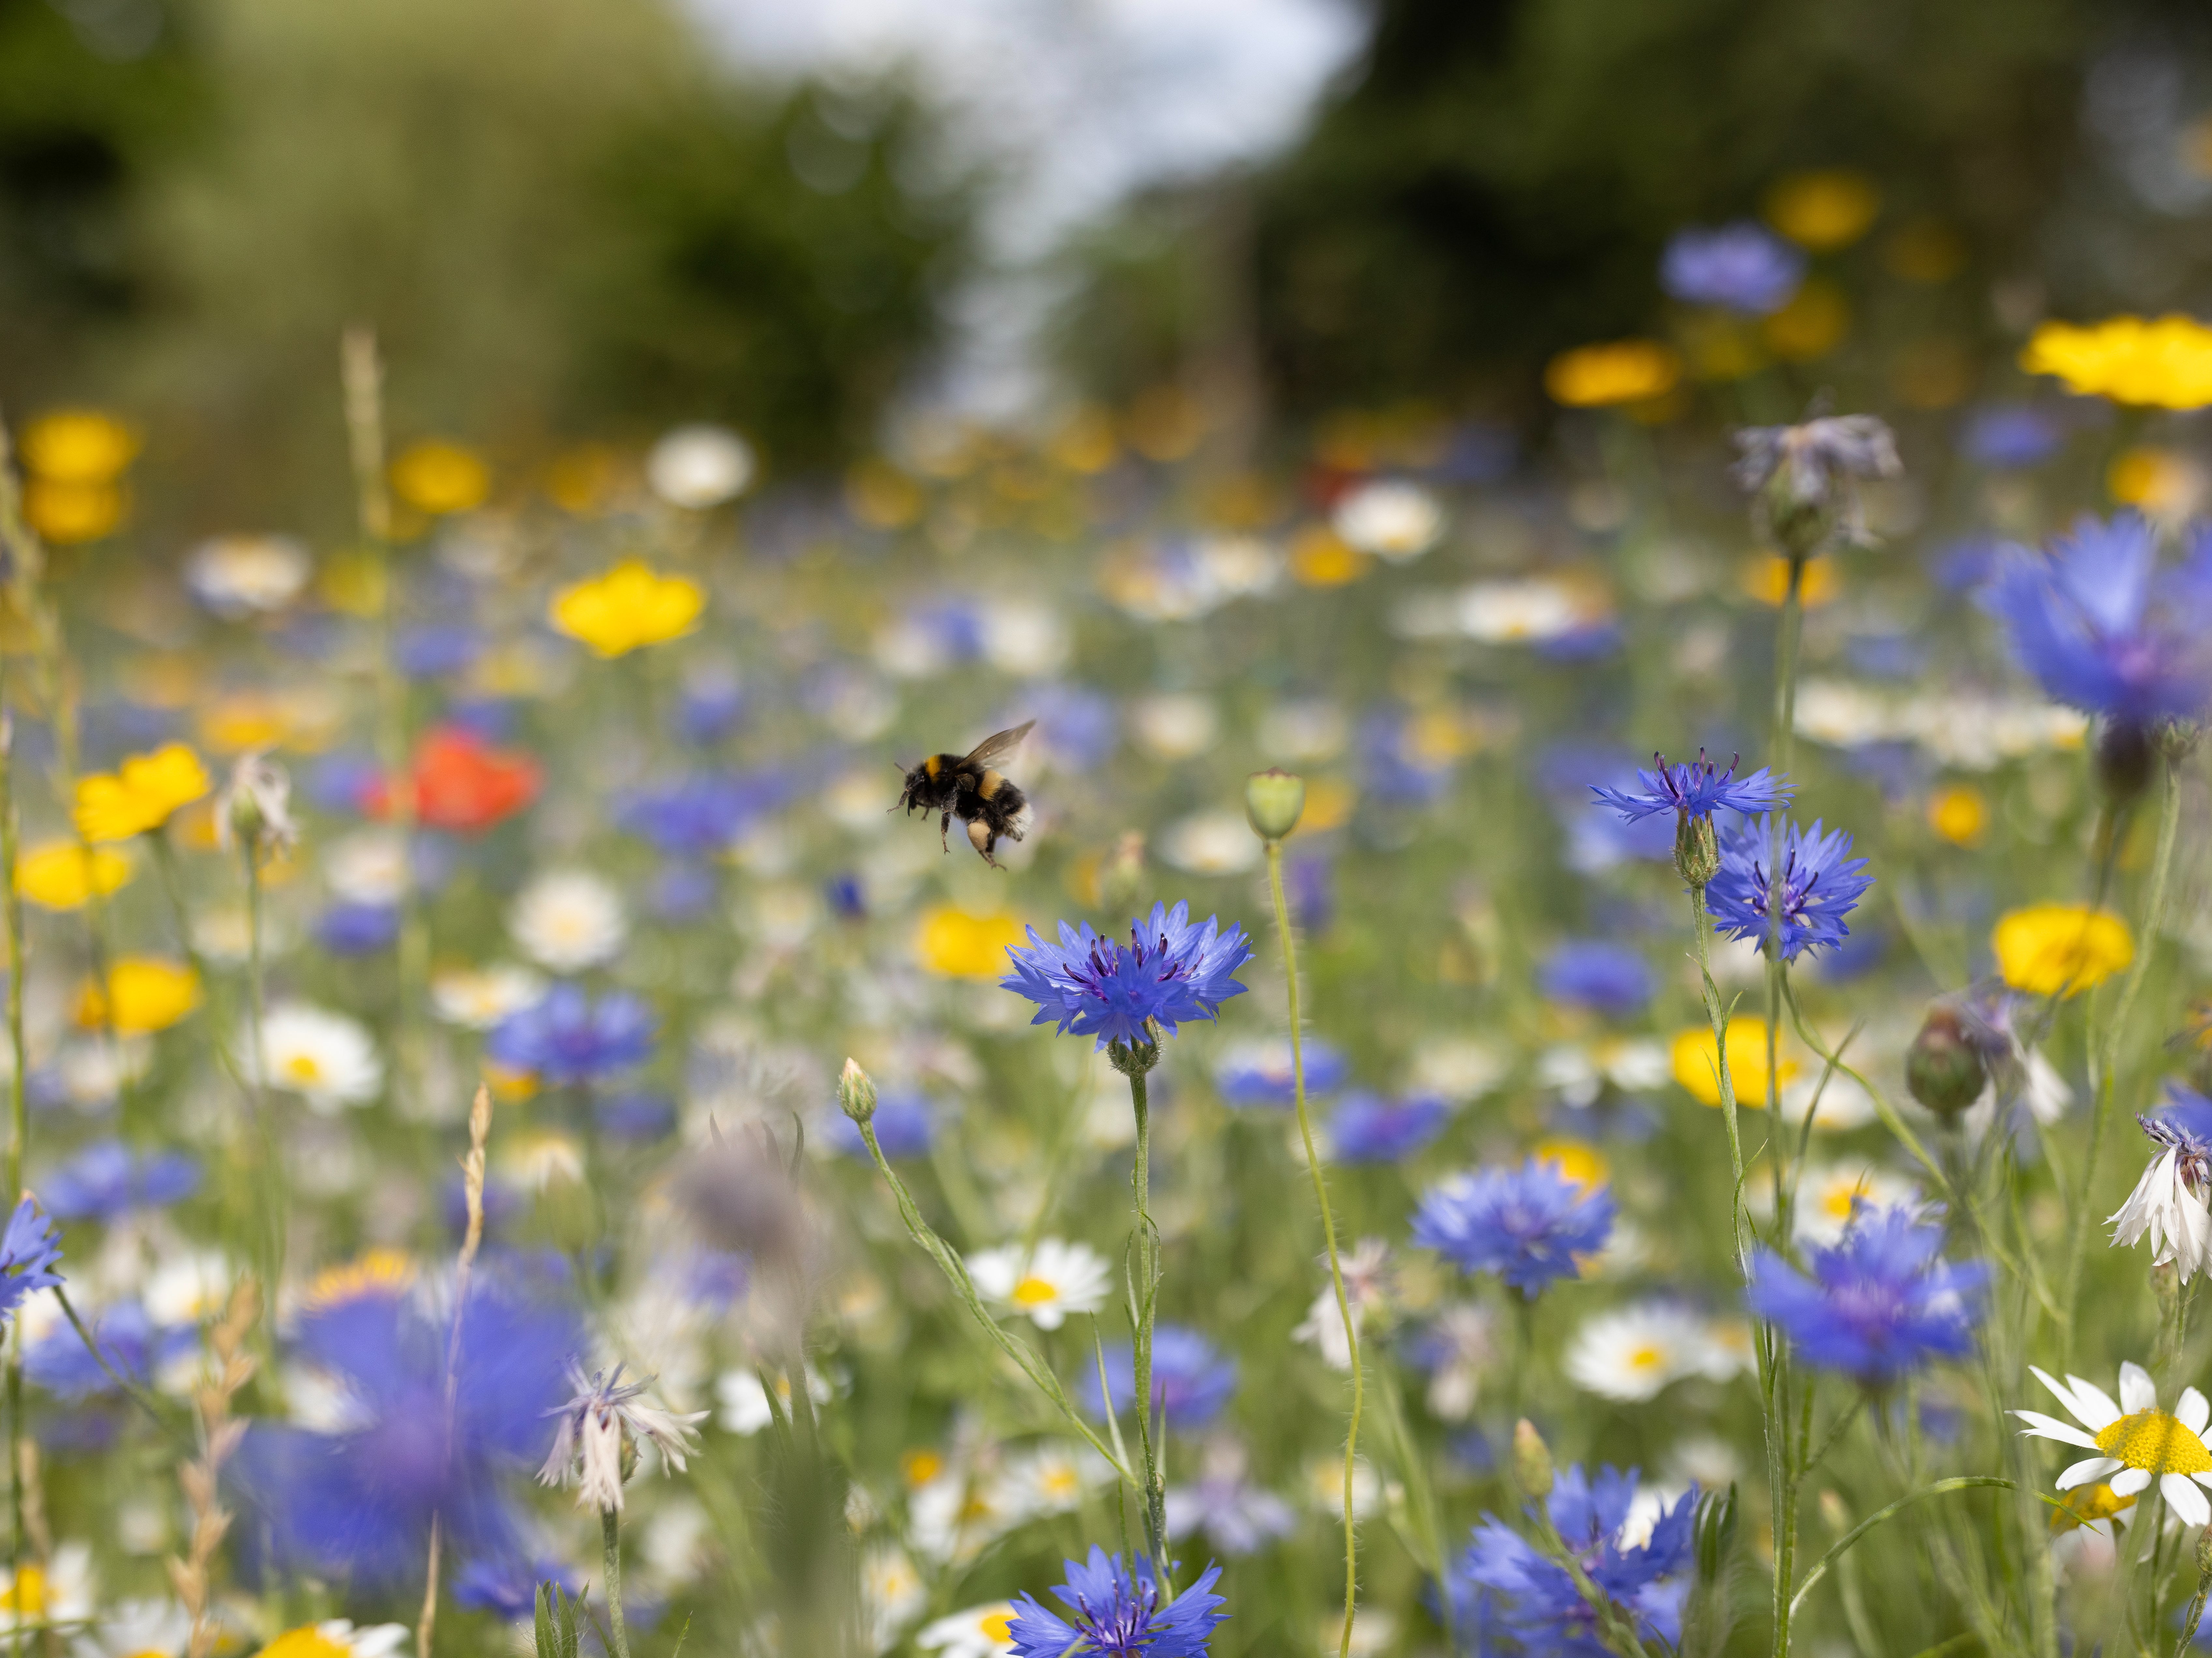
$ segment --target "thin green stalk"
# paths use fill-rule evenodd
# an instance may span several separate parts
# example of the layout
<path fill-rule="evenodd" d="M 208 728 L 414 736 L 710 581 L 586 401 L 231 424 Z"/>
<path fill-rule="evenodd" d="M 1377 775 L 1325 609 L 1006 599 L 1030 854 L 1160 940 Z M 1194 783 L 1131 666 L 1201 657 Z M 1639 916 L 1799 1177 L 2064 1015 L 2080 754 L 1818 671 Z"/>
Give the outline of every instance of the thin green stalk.
<path fill-rule="evenodd" d="M 1150 1130 L 1148 1091 L 1142 1062 L 1133 1064 L 1127 1070 L 1136 1130 L 1132 1183 L 1137 1220 L 1133 1242 L 1136 1285 L 1133 1308 L 1133 1388 L 1144 1476 L 1145 1524 L 1157 1580 L 1164 1590 L 1170 1582 L 1164 1513 L 1164 1479 L 1162 1469 L 1165 1423 L 1161 1416 L 1156 1434 L 1152 1411 L 1152 1360 L 1159 1279 L 1158 1236 L 1149 1210 Z"/>
<path fill-rule="evenodd" d="M 1297 966 L 1282 872 L 1281 839 L 1269 837 L 1265 843 L 1271 893 L 1285 973 L 1296 1114 L 1323 1229 L 1326 1253 L 1337 1308 L 1347 1338 L 1352 1390 L 1346 1441 L 1342 1478 L 1345 1570 L 1345 1601 L 1338 1658 L 1346 1658 L 1352 1636 L 1357 1591 L 1357 1548 L 1353 1498 L 1358 1437 L 1364 1406 L 1364 1375 L 1358 1327 L 1346 1288 L 1332 1207 L 1312 1128 L 1304 1084 Z"/>
<path fill-rule="evenodd" d="M 2061 1302 L 2061 1351 L 2070 1351 L 2078 1290 L 2092 1210 L 2092 1195 L 2105 1131 L 2112 1112 L 2119 1057 L 2130 1014 L 2149 968 L 2162 924 L 2179 823 L 2180 789 L 2174 766 L 2170 760 L 2164 767 L 2164 794 L 2137 951 L 2123 985 L 2102 1043 L 2088 1143 L 2070 1226 Z"/>
<path fill-rule="evenodd" d="M 248 969 L 246 1019 L 247 1034 L 246 1095 L 259 1145 L 261 1161 L 263 1283 L 279 1283 L 285 1251 L 283 1169 L 264 1078 L 263 1028 L 266 1000 L 259 837 L 241 837 L 241 850 L 247 899 Z"/>
<path fill-rule="evenodd" d="M 620 1516 L 617 1511 L 609 1508 L 601 1513 L 605 1589 L 615 1658 L 630 1658 L 621 1590 L 619 1550 Z"/>
<path fill-rule="evenodd" d="M 12 730 L 0 724 L 0 890 L 3 888 L 9 968 L 7 1008 L 13 1067 L 9 1089 L 10 1136 L 6 1155 L 6 1207 L 12 1210 L 21 1192 L 28 1125 L 26 1089 L 27 1066 L 23 1017 L 23 988 L 26 962 L 21 901 L 16 881 L 19 846 L 14 791 Z M 21 1584 L 24 1523 L 21 1443 L 21 1337 L 20 1319 L 8 1344 L 6 1377 L 11 1522 L 11 1582 Z M 22 1620 L 19 1615 L 12 1645 L 20 1653 Z M 0 722 L 4 722 L 4 678 L 0 678 Z"/>
<path fill-rule="evenodd" d="M 1959 1490 L 1983 1487 L 2013 1489 L 2014 1481 L 1991 1476 L 1965 1476 L 1942 1479 L 1898 1498 L 1853 1527 L 1823 1555 L 1798 1586 L 1790 1602 L 1793 1610 L 1800 1605 L 1835 1564 L 1863 1537 L 1904 1509 L 1928 1498 Z"/>

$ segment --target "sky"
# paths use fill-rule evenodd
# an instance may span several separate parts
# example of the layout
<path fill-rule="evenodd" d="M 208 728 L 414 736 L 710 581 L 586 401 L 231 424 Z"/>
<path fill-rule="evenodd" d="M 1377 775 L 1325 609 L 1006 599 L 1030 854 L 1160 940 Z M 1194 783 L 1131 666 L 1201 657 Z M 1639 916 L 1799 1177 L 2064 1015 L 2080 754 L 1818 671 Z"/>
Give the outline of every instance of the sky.
<path fill-rule="evenodd" d="M 756 73 L 866 83 L 903 73 L 944 113 L 951 166 L 984 168 L 994 180 L 979 228 L 993 268 L 952 307 L 957 341 L 936 391 L 942 399 L 980 413 L 1010 415 L 1050 396 L 1035 363 L 1034 341 L 1059 290 L 1048 258 L 1073 233 L 1106 216 L 1135 192 L 1268 159 L 1300 136 L 1330 83 L 1350 68 L 1367 37 L 1367 20 L 1357 0 L 689 0 L 707 34 L 739 68 Z"/>

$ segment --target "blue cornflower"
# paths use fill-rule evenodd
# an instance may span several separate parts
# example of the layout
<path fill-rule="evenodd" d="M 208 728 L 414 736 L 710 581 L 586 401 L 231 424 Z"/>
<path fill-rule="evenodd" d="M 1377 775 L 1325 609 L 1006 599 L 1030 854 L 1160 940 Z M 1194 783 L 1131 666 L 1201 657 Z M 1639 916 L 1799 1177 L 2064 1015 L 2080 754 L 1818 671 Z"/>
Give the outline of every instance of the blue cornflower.
<path fill-rule="evenodd" d="M 1065 1561 L 1066 1581 L 1051 1591 L 1072 1615 L 1066 1621 L 1047 1609 L 1030 1594 L 1013 1601 L 1015 1616 L 1006 1629 L 1015 1658 L 1061 1658 L 1078 1649 L 1105 1658 L 1205 1658 L 1212 1633 L 1228 1616 L 1217 1610 L 1226 1601 L 1211 1590 L 1221 1574 L 1218 1565 L 1210 1564 L 1196 1581 L 1164 1605 L 1148 1563 L 1139 1560 L 1133 1570 L 1118 1553 L 1110 1557 L 1094 1544 L 1087 1562 Z"/>
<path fill-rule="evenodd" d="M 1782 1327 L 1811 1365 L 1846 1373 L 1872 1386 L 1885 1383 L 1936 1356 L 1962 1356 L 1970 1351 L 1988 1270 L 1983 1263 L 1947 1264 L 1939 1257 L 1943 1238 L 1940 1227 L 1918 1223 L 1906 1209 L 1861 1212 L 1836 1247 L 1812 1249 L 1813 1274 L 1808 1279 L 1770 1251 L 1754 1254 L 1747 1300 L 1753 1313 Z"/>
<path fill-rule="evenodd" d="M 1675 1646 L 1680 1640 L 1681 1612 L 1688 1585 L 1682 1575 L 1692 1561 L 1698 1491 L 1694 1486 L 1659 1515 L 1643 1544 L 1629 1547 L 1626 1539 L 1640 1475 L 1603 1466 L 1592 1481 L 1577 1465 L 1561 1471 L 1545 1503 L 1552 1525 L 1595 1587 L 1619 1612 L 1631 1618 L 1639 1637 Z M 1610 1649 L 1599 1638 L 1597 1610 L 1583 1600 L 1570 1573 L 1493 1516 L 1486 1515 L 1454 1574 L 1462 1594 L 1468 1585 L 1504 1596 L 1503 1622 L 1530 1658 L 1604 1658 Z"/>
<path fill-rule="evenodd" d="M 371 954 L 390 948 L 398 940 L 402 918 L 398 905 L 390 904 L 340 901 L 327 907 L 315 923 L 314 930 L 318 942 L 333 955 L 351 956 Z"/>
<path fill-rule="evenodd" d="M 871 1125 L 886 1159 L 902 1159 L 927 1155 L 933 1141 L 935 1113 L 927 1098 L 913 1091 L 886 1088 L 880 1090 Z M 832 1145 L 845 1155 L 866 1161 L 871 1157 L 857 1125 L 840 1110 L 827 1119 L 827 1134 Z"/>
<path fill-rule="evenodd" d="M 1655 769 L 1638 771 L 1638 787 L 1620 789 L 1591 784 L 1591 792 L 1628 821 L 1671 811 L 1680 820 L 1710 818 L 1716 810 L 1725 808 L 1748 814 L 1770 811 L 1787 800 L 1793 787 L 1763 768 L 1738 779 L 1735 773 L 1741 757 L 1733 757 L 1726 771 L 1717 767 L 1700 749 L 1697 762 L 1669 765 L 1662 754 L 1654 753 Z"/>
<path fill-rule="evenodd" d="M 1660 284 L 1670 296 L 1690 303 L 1711 305 L 1747 315 L 1767 316 L 1786 305 L 1802 282 L 1807 264 L 1803 253 L 1753 222 L 1739 222 L 1716 229 L 1691 228 L 1679 232 L 1668 241 L 1661 263 Z"/>
<path fill-rule="evenodd" d="M 686 741 L 702 747 L 713 746 L 733 732 L 744 718 L 748 700 L 741 685 L 726 668 L 709 668 L 693 677 L 684 686 L 673 722 L 678 734 Z"/>
<path fill-rule="evenodd" d="M 1133 921 L 1128 945 L 1096 935 L 1086 923 L 1079 931 L 1060 922 L 1059 944 L 1048 943 L 1030 927 L 1030 946 L 1009 951 L 1015 972 L 1000 984 L 1039 1005 L 1033 1024 L 1055 1022 L 1059 1033 L 1096 1036 L 1100 1049 L 1113 1042 L 1141 1045 L 1152 1040 L 1149 1022 L 1172 1035 L 1180 1023 L 1215 1018 L 1219 1003 L 1246 991 L 1232 976 L 1254 952 L 1240 924 L 1221 932 L 1214 917 L 1200 926 L 1190 923 L 1187 901 L 1170 909 L 1157 901 L 1149 920 Z"/>
<path fill-rule="evenodd" d="M 620 803 L 615 814 L 618 826 L 672 857 L 704 857 L 721 851 L 743 837 L 759 818 L 774 810 L 787 796 L 787 781 L 770 773 L 699 772 L 632 795 Z"/>
<path fill-rule="evenodd" d="M 484 1047 L 489 1058 L 506 1069 L 532 1073 L 544 1083 L 556 1086 L 584 1083 L 645 1062 L 653 1052 L 654 1020 L 643 1001 L 626 992 L 611 992 L 593 1003 L 581 986 L 559 983 L 534 1005 L 514 1012 L 490 1031 Z"/>
<path fill-rule="evenodd" d="M 1153 1335 L 1152 1387 L 1152 1405 L 1174 1428 L 1196 1429 L 1208 1425 L 1228 1403 L 1238 1385 L 1236 1359 L 1223 1356 L 1202 1333 L 1182 1325 L 1158 1325 Z M 1131 1346 L 1127 1342 L 1106 1348 L 1105 1381 L 1115 1415 L 1128 1411 L 1134 1398 L 1133 1356 Z"/>
<path fill-rule="evenodd" d="M 192 1324 L 155 1326 L 137 1301 L 117 1303 L 89 1320 L 92 1337 L 110 1368 L 137 1384 L 147 1385 L 166 1367 L 199 1350 L 200 1337 Z M 33 1382 L 65 1399 L 76 1400 L 114 1391 L 116 1384 L 73 1329 L 63 1326 L 47 1332 L 25 1355 L 25 1372 Z"/>
<path fill-rule="evenodd" d="M 402 673 L 410 677 L 424 679 L 448 677 L 464 673 L 475 665 L 486 646 L 482 634 L 465 623 L 427 623 L 403 629 L 394 643 L 393 657 Z"/>
<path fill-rule="evenodd" d="M 696 918 L 712 907 L 719 893 L 719 882 L 712 869 L 688 862 L 673 862 L 658 873 L 649 887 L 648 907 L 658 920 L 678 924 Z"/>
<path fill-rule="evenodd" d="M 1874 883 L 1863 858 L 1851 858 L 1852 838 L 1844 830 L 1824 832 L 1819 820 L 1808 830 L 1792 822 L 1781 838 L 1778 883 L 1768 873 L 1775 849 L 1770 819 L 1749 820 L 1721 838 L 1719 869 L 1706 890 L 1717 930 L 1735 939 L 1753 941 L 1765 950 L 1778 909 L 1783 960 L 1793 961 L 1807 949 L 1838 947 L 1850 932 L 1843 919 Z"/>
<path fill-rule="evenodd" d="M 2003 560 L 1986 596 L 1989 608 L 2006 624 L 2016 659 L 2054 700 L 2130 724 L 2144 725 L 2161 717 L 2192 718 L 2212 697 L 2212 620 L 2185 568 L 2161 594 L 2154 577 L 2158 533 L 2141 515 L 2130 511 L 2103 523 L 2086 516 L 2044 558 L 2014 549 Z"/>
<path fill-rule="evenodd" d="M 447 1542 L 467 1557 L 499 1558 L 525 1555 L 525 1522 L 507 1487 L 542 1458 L 547 1434 L 543 1416 L 566 1398 L 563 1363 L 582 1346 L 582 1326 L 545 1277 L 515 1261 L 480 1263 L 465 1301 L 450 1411 L 445 1368 L 453 1309 L 446 1297 L 418 1293 L 404 1277 L 381 1271 L 346 1272 L 337 1288 L 312 1296 L 298 1320 L 295 1356 L 335 1379 L 344 1390 L 344 1426 L 331 1433 L 257 1422 L 232 1466 L 240 1485 L 258 1512 L 246 1534 L 265 1539 L 277 1569 L 348 1576 L 356 1582 L 400 1582 L 421 1571 L 434 1515 Z"/>
<path fill-rule="evenodd" d="M 1538 985 L 1548 1001 L 1626 1017 L 1642 1009 L 1653 994 L 1656 976 L 1638 952 L 1603 940 L 1569 939 L 1556 946 L 1538 969 Z"/>
<path fill-rule="evenodd" d="M 573 1600 L 581 1585 L 568 1567 L 544 1557 L 534 1560 L 520 1556 L 492 1556 L 467 1561 L 454 1576 L 452 1592 L 455 1603 L 467 1609 L 488 1611 L 509 1622 L 532 1617 L 540 1585 L 552 1583 Z"/>
<path fill-rule="evenodd" d="M 191 1195 L 200 1184 L 199 1161 L 186 1152 L 167 1150 L 143 1155 L 134 1154 L 119 1141 L 111 1138 L 90 1143 L 46 1177 L 40 1187 L 48 1211 L 60 1221 L 92 1220 L 108 1222 L 131 1210 L 163 1206 Z"/>
<path fill-rule="evenodd" d="M 1996 471 L 2020 470 L 2036 466 L 2057 451 L 2065 440 L 2065 431 L 2053 414 L 2028 405 L 2010 405 L 1985 407 L 1969 415 L 1961 435 L 1961 448 L 1978 464 Z"/>
<path fill-rule="evenodd" d="M 16 1309 L 27 1296 L 37 1290 L 63 1283 L 63 1278 L 52 1270 L 62 1256 L 54 1222 L 40 1211 L 35 1198 L 25 1196 L 13 1211 L 0 1240 L 0 1320 Z"/>
<path fill-rule="evenodd" d="M 1457 1175 L 1427 1192 L 1414 1217 L 1412 1237 L 1416 1244 L 1443 1254 L 1468 1272 L 1494 1272 L 1531 1299 L 1552 1280 L 1579 1277 L 1577 1257 L 1601 1250 L 1612 1229 L 1617 1205 L 1608 1189 L 1592 1191 L 1566 1179 L 1554 1166 L 1532 1156 L 1518 1168 L 1492 1167 Z"/>
<path fill-rule="evenodd" d="M 666 1095 L 647 1091 L 632 1091 L 595 1100 L 592 1112 L 600 1133 L 611 1139 L 629 1143 L 648 1143 L 674 1133 L 679 1115 L 674 1100 Z"/>
<path fill-rule="evenodd" d="M 1340 1103 L 1327 1127 L 1334 1160 L 1343 1163 L 1394 1162 L 1419 1152 L 1436 1139 L 1448 1121 L 1449 1111 L 1443 1101 L 1433 1097 L 1417 1096 L 1393 1101 L 1366 1092 L 1349 1094 Z"/>
<path fill-rule="evenodd" d="M 1232 1106 L 1261 1105 L 1288 1107 L 1295 1102 L 1295 1082 L 1291 1053 L 1287 1038 L 1238 1044 L 1228 1049 L 1215 1065 L 1215 1085 L 1224 1101 Z M 1349 1061 L 1341 1051 L 1324 1039 L 1308 1036 L 1301 1042 L 1306 1088 L 1309 1096 L 1332 1094 L 1349 1078 Z"/>

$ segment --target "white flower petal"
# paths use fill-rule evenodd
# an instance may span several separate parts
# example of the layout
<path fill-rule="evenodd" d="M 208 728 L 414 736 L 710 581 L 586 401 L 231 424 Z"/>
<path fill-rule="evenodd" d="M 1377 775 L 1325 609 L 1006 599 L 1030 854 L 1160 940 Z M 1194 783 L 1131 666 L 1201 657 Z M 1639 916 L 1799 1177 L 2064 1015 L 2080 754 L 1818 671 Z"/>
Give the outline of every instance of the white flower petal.
<path fill-rule="evenodd" d="M 2016 1409 L 2012 1414 L 2031 1425 L 2022 1432 L 2029 1435 L 2055 1440 L 2094 1450 L 2101 1450 L 2094 1438 L 2071 1425 L 2039 1412 Z"/>
<path fill-rule="evenodd" d="M 2109 1395 L 2094 1383 L 2069 1374 L 2067 1379 L 2070 1392 L 2068 1395 L 2069 1408 L 2073 1414 L 2094 1432 L 2100 1431 L 2124 1413 Z"/>
<path fill-rule="evenodd" d="M 2186 1476 L 2169 1473 L 2160 1478 L 2160 1493 L 2171 1509 L 2190 1527 L 2202 1527 L 2212 1523 L 2212 1501 Z"/>
<path fill-rule="evenodd" d="M 2110 1483 L 2111 1488 L 2116 1496 L 2124 1496 L 2136 1495 L 2145 1490 L 2151 1483 L 2152 1476 L 2148 1470 L 2130 1467 L 2113 1477 Z"/>
<path fill-rule="evenodd" d="M 2079 1461 L 2062 1471 L 2056 1482 L 2056 1489 L 2063 1491 L 2103 1478 L 2124 1466 L 2110 1457 L 2098 1456 Z"/>
<path fill-rule="evenodd" d="M 2157 1396 L 2155 1384 L 2143 1368 L 2128 1360 L 2120 1366 L 2120 1399 L 2125 1412 L 2131 1415 L 2157 1407 Z"/>
<path fill-rule="evenodd" d="M 2184 1389 L 2176 1404 L 2175 1416 L 2191 1432 L 2202 1437 L 2209 1421 L 2212 1421 L 2212 1404 L 2200 1390 L 2192 1386 Z"/>

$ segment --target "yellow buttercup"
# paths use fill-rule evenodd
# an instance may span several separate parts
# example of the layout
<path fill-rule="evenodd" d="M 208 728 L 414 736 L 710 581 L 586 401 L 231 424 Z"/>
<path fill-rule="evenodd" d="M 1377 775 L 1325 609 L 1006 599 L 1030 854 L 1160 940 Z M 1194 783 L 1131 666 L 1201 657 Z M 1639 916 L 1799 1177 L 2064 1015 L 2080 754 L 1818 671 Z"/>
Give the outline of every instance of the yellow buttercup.
<path fill-rule="evenodd" d="M 213 781 L 196 752 L 182 743 L 172 743 L 151 753 L 127 758 L 114 773 L 96 773 L 80 779 L 76 790 L 75 817 L 81 833 L 93 843 L 119 841 L 161 826 L 177 809 L 210 793 Z"/>
<path fill-rule="evenodd" d="M 705 592 L 699 583 L 683 576 L 659 575 L 640 559 L 621 562 L 602 575 L 561 590 L 550 603 L 550 620 L 558 630 L 580 641 L 602 657 L 615 658 L 644 645 L 665 642 L 691 631 L 705 609 Z"/>

